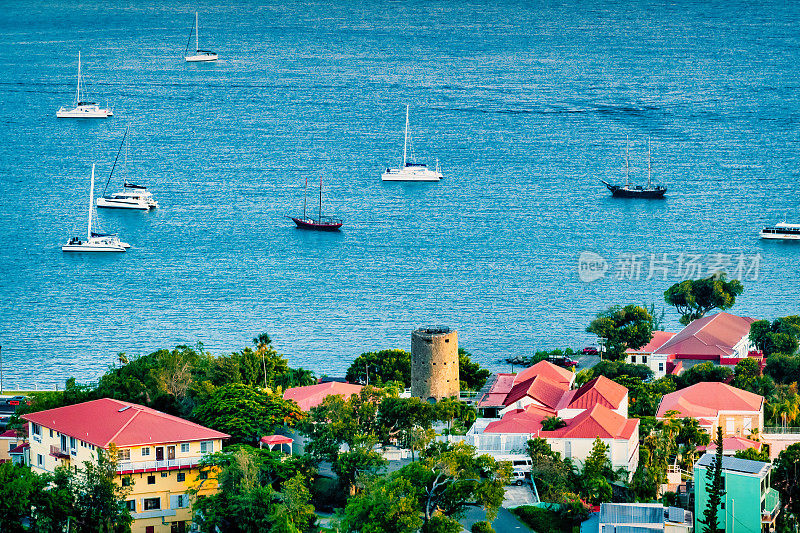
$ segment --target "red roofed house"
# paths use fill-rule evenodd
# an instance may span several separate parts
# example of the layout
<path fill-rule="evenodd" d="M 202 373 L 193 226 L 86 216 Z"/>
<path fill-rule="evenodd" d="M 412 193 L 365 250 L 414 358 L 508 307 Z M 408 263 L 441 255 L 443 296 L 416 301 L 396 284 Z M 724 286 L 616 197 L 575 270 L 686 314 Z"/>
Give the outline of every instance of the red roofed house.
<path fill-rule="evenodd" d="M 741 317 L 724 312 L 715 314 L 695 320 L 678 333 L 654 350 L 653 357 L 665 357 L 670 360 L 683 360 L 687 362 L 701 362 L 710 361 L 716 364 L 732 366 L 755 350 L 753 343 L 749 339 L 750 326 L 756 320 L 748 317 Z M 684 364 L 685 367 L 692 366 Z"/>
<path fill-rule="evenodd" d="M 541 361 L 517 374 L 503 373 L 496 375 L 488 385 L 489 391 L 483 394 L 477 402 L 477 407 L 487 416 L 501 416 L 508 412 L 533 404 L 550 409 L 555 415 L 555 408 L 562 395 L 569 390 L 574 381 L 575 375 L 572 371 L 559 367 L 547 361 Z"/>
<path fill-rule="evenodd" d="M 712 436 L 716 434 L 716 427 L 721 425 L 724 437 L 745 437 L 756 431 L 762 435 L 764 423 L 764 397 L 719 382 L 702 382 L 663 396 L 656 414 L 657 420 L 664 420 L 668 411 L 678 411 L 678 418 L 689 417 L 697 419 L 702 427 L 708 431 Z"/>
<path fill-rule="evenodd" d="M 134 519 L 132 533 L 164 533 L 188 531 L 191 527 L 192 512 L 190 491 L 197 488 L 199 496 L 217 492 L 217 483 L 214 476 L 208 476 L 211 468 L 198 466 L 203 456 L 221 450 L 222 442 L 228 435 L 147 407 L 117 400 L 105 398 L 78 404 L 23 415 L 29 426 L 30 445 L 29 458 L 31 469 L 40 472 L 53 472 L 57 466 L 82 467 L 84 463 L 96 461 L 99 450 L 108 450 L 113 444 L 117 449 L 117 473 L 120 484 L 132 487 L 126 503 Z"/>
<path fill-rule="evenodd" d="M 355 394 L 359 394 L 362 388 L 361 385 L 337 382 L 327 382 L 314 385 L 298 387 L 287 388 L 283 395 L 283 399 L 295 401 L 303 411 L 308 412 L 314 407 L 319 406 L 327 396 L 334 395 L 339 395 L 346 399 Z"/>
<path fill-rule="evenodd" d="M 9 461 L 13 458 L 9 454 L 10 451 L 23 443 L 24 439 L 23 437 L 19 436 L 17 432 L 13 430 L 8 430 L 0 434 L 0 463 Z"/>
<path fill-rule="evenodd" d="M 671 373 L 676 373 L 676 363 L 668 355 L 654 353 L 659 348 L 676 335 L 670 332 L 658 331 L 653 331 L 651 341 L 643 346 L 636 349 L 630 348 L 626 350 L 626 362 L 632 364 L 640 364 L 647 365 L 653 372 L 656 379 Z"/>
<path fill-rule="evenodd" d="M 589 381 L 579 388 L 568 392 L 564 394 L 556 407 L 557 415 L 563 419 L 572 418 L 596 405 L 602 405 L 622 416 L 627 418 L 628 398 L 628 392 L 627 388 L 601 375 Z"/>
<path fill-rule="evenodd" d="M 723 455 L 734 455 L 736 452 L 752 448 L 760 452 L 762 447 L 762 443 L 758 441 L 754 441 L 743 437 L 725 437 L 723 440 Z M 698 446 L 696 451 L 715 453 L 716 449 L 716 445 L 712 439 L 708 446 Z"/>

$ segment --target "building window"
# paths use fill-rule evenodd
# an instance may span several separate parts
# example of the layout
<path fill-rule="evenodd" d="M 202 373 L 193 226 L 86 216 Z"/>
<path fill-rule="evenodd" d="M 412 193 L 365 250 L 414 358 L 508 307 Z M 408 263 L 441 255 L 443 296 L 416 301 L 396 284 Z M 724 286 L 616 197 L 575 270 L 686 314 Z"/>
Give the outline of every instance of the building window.
<path fill-rule="evenodd" d="M 201 471 L 199 474 L 199 478 L 200 480 L 204 480 L 208 478 L 208 472 L 206 471 Z"/>
<path fill-rule="evenodd" d="M 635 355 L 631 355 L 631 362 L 632 364 L 636 364 L 636 355 L 634 354 Z"/>
<path fill-rule="evenodd" d="M 646 355 L 642 355 L 642 364 L 647 364 L 647 357 Z"/>
<path fill-rule="evenodd" d="M 54 434 L 52 429 L 49 430 L 50 438 L 54 438 Z"/>
<path fill-rule="evenodd" d="M 180 482 L 184 482 L 185 480 L 185 473 L 181 472 L 180 471 L 177 475 L 177 481 Z"/>
<path fill-rule="evenodd" d="M 31 432 L 35 441 L 40 442 L 41 442 L 41 426 L 37 424 L 33 423 L 31 423 Z"/>
<path fill-rule="evenodd" d="M 148 447 L 143 447 L 141 450 L 141 454 L 144 458 L 144 456 L 149 456 L 150 454 L 150 448 Z"/>
<path fill-rule="evenodd" d="M 164 471 L 162 472 L 161 473 L 161 477 L 164 478 L 168 477 L 169 473 L 168 471 Z"/>
<path fill-rule="evenodd" d="M 200 444 L 200 451 L 204 454 L 213 452 L 213 441 L 202 441 Z"/>
<path fill-rule="evenodd" d="M 37 454 L 37 465 L 41 467 L 43 467 L 44 463 L 44 460 L 42 455 L 41 454 Z"/>
<path fill-rule="evenodd" d="M 131 486 L 131 478 L 129 477 L 123 477 L 121 481 L 122 487 L 126 487 Z"/>
<path fill-rule="evenodd" d="M 190 444 L 188 443 L 181 443 L 180 448 L 180 452 L 183 453 L 188 453 L 190 450 Z"/>
<path fill-rule="evenodd" d="M 143 502 L 145 511 L 152 510 L 161 510 L 161 498 L 145 498 Z"/>
<path fill-rule="evenodd" d="M 153 475 L 149 475 L 147 478 L 147 483 L 148 485 L 155 484 L 156 480 L 155 476 Z"/>
<path fill-rule="evenodd" d="M 136 503 L 135 499 L 133 500 L 127 500 L 126 502 L 126 506 L 129 511 L 134 512 L 136 511 Z"/>
<path fill-rule="evenodd" d="M 726 432 L 729 434 L 734 434 L 735 432 L 735 420 L 732 418 L 728 418 L 726 421 Z"/>
<path fill-rule="evenodd" d="M 664 372 L 664 363 L 659 362 L 658 367 L 659 372 Z"/>
<path fill-rule="evenodd" d="M 117 453 L 118 455 L 118 460 L 121 461 L 130 461 L 131 454 L 130 453 L 130 449 L 118 449 Z"/>
<path fill-rule="evenodd" d="M 571 458 L 571 441 L 567 440 L 566 442 L 565 440 L 565 458 Z"/>

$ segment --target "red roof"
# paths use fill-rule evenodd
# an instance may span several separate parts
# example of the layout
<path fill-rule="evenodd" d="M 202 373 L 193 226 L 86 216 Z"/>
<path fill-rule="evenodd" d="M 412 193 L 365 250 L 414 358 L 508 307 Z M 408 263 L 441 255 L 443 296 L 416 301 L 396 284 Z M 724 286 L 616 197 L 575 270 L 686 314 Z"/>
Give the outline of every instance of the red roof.
<path fill-rule="evenodd" d="M 263 436 L 260 440 L 261 443 L 265 444 L 270 446 L 280 444 L 292 444 L 293 439 L 282 435 L 272 435 L 268 436 Z"/>
<path fill-rule="evenodd" d="M 5 432 L 1 433 L 0 434 L 0 438 L 9 438 L 14 439 L 18 438 L 17 433 L 15 430 L 6 430 Z"/>
<path fill-rule="evenodd" d="M 144 406 L 108 398 L 91 401 L 23 415 L 23 419 L 103 448 L 108 448 L 110 442 L 121 447 L 229 438 L 229 435 Z"/>
<path fill-rule="evenodd" d="M 618 409 L 628 392 L 627 388 L 601 375 L 591 380 L 579 388 L 566 394 L 558 405 L 557 409 L 589 409 L 596 404 L 600 404 L 610 409 Z"/>
<path fill-rule="evenodd" d="M 308 412 L 314 407 L 319 406 L 327 396 L 334 395 L 340 395 L 346 399 L 355 394 L 359 394 L 362 388 L 361 385 L 337 382 L 329 382 L 308 386 L 288 388 L 282 397 L 286 400 L 293 400 L 300 406 L 301 410 Z"/>
<path fill-rule="evenodd" d="M 544 418 L 555 416 L 554 412 L 533 405 L 529 405 L 524 409 L 519 409 L 511 411 L 505 414 L 502 419 L 494 421 L 488 424 L 484 430 L 484 433 L 506 433 L 529 434 L 536 434 L 541 429 L 541 425 Z"/>
<path fill-rule="evenodd" d="M 483 395 L 477 403 L 477 407 L 498 407 L 503 405 L 506 397 L 513 387 L 516 374 L 508 373 L 499 373 L 496 374 L 488 392 Z"/>
<path fill-rule="evenodd" d="M 659 418 L 664 418 L 667 411 L 674 410 L 680 412 L 679 416 L 696 418 L 709 417 L 718 417 L 719 411 L 740 412 L 757 412 L 761 410 L 764 398 L 756 394 L 745 391 L 720 382 L 702 382 L 663 396 L 656 415 Z"/>
<path fill-rule="evenodd" d="M 563 384 L 568 389 L 574 379 L 574 373 L 571 371 L 553 364 L 547 361 L 541 361 L 517 374 L 513 384 L 518 384 L 540 375 L 546 377 L 556 383 Z"/>
<path fill-rule="evenodd" d="M 529 397 L 537 401 L 547 407 L 555 408 L 564 394 L 568 389 L 568 384 L 557 383 L 542 375 L 538 375 L 530 379 L 516 384 L 509 393 L 505 400 L 504 405 L 508 406 L 525 397 Z"/>
<path fill-rule="evenodd" d="M 655 353 L 671 355 L 687 358 L 709 356 L 726 357 L 734 354 L 733 347 L 749 334 L 750 326 L 755 319 L 747 317 L 741 317 L 723 312 L 695 320 L 657 349 Z"/>
<path fill-rule="evenodd" d="M 675 333 L 660 331 L 653 331 L 651 339 L 647 344 L 637 349 L 629 348 L 625 351 L 628 353 L 652 353 L 673 337 Z"/>
<path fill-rule="evenodd" d="M 9 450 L 9 454 L 11 455 L 16 454 L 23 454 L 25 449 L 29 448 L 29 443 L 25 442 L 25 443 L 19 445 Z"/>
<path fill-rule="evenodd" d="M 596 438 L 619 439 L 630 439 L 639 424 L 639 419 L 628 419 L 606 407 L 598 404 L 571 419 L 566 421 L 566 426 L 553 431 L 541 431 L 539 435 L 545 438 L 581 438 L 592 439 Z"/>
<path fill-rule="evenodd" d="M 723 438 L 723 452 L 728 451 L 734 451 L 732 452 L 743 450 L 750 448 L 754 448 L 758 451 L 760 451 L 762 446 L 762 442 L 754 441 L 746 438 L 735 436 Z M 716 450 L 716 445 L 712 440 L 708 446 L 698 446 L 697 451 L 712 451 Z"/>

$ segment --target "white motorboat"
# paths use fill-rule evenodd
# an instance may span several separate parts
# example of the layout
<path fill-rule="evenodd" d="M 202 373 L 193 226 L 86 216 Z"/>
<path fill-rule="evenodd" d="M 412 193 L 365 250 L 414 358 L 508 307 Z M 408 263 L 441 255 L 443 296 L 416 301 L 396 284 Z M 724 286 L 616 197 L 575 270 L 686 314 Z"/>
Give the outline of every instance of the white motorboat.
<path fill-rule="evenodd" d="M 192 34 L 190 30 L 189 38 L 185 52 L 185 62 L 209 62 L 218 60 L 218 55 L 214 51 L 202 50 L 199 47 L 199 33 L 198 14 L 196 11 L 196 19 L 193 31 L 196 38 L 196 44 L 194 54 L 189 55 L 189 44 Z"/>
<path fill-rule="evenodd" d="M 783 222 L 779 222 L 775 226 L 763 228 L 760 233 L 761 238 L 766 239 L 789 240 L 800 240 L 800 224 L 795 224 Z"/>
<path fill-rule="evenodd" d="M 442 180 L 443 176 L 439 168 L 439 164 L 437 159 L 436 170 L 429 169 L 425 164 L 416 162 L 412 148 L 410 161 L 407 156 L 410 136 L 409 133 L 409 107 L 407 104 L 406 115 L 405 136 L 403 152 L 403 163 L 401 167 L 396 169 L 387 168 L 382 175 L 382 181 L 418 181 L 429 182 Z"/>
<path fill-rule="evenodd" d="M 57 112 L 57 118 L 107 118 L 113 116 L 113 112 L 108 106 L 101 108 L 97 103 L 84 100 L 82 88 L 81 57 L 79 51 L 78 64 L 78 78 L 75 103 L 73 108 L 62 106 Z"/>
<path fill-rule="evenodd" d="M 94 208 L 94 199 L 93 195 L 95 166 L 93 163 L 90 185 L 89 210 L 87 234 L 86 238 L 76 237 L 71 237 L 67 243 L 61 247 L 63 252 L 124 252 L 131 246 L 127 243 L 121 242 L 116 234 L 112 234 L 98 233 L 93 231 L 92 227 Z"/>
<path fill-rule="evenodd" d="M 145 186 L 137 185 L 124 180 L 123 191 L 111 194 L 106 194 L 107 189 L 114 172 L 122 147 L 125 146 L 125 155 L 124 168 L 127 169 L 128 145 L 126 141 L 129 128 L 126 129 L 121 145 L 101 197 L 97 199 L 97 208 L 104 208 L 130 209 L 141 210 L 149 210 L 158 207 L 157 203 Z"/>

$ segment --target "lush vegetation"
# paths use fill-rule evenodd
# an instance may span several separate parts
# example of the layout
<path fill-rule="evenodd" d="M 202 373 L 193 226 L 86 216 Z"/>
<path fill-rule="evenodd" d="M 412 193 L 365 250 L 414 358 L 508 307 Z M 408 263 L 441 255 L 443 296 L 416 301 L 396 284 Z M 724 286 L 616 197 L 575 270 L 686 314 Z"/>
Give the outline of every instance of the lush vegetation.
<path fill-rule="evenodd" d="M 736 280 L 727 280 L 726 274 L 718 273 L 707 278 L 695 280 L 687 280 L 673 285 L 665 291 L 664 296 L 666 303 L 675 307 L 681 315 L 680 324 L 687 325 L 695 319 L 701 318 L 713 309 L 726 310 L 731 308 L 735 303 L 737 296 L 741 295 L 744 289 L 740 281 Z"/>
<path fill-rule="evenodd" d="M 533 530 L 539 533 L 561 533 L 568 532 L 577 533 L 580 529 L 580 522 L 587 517 L 590 512 L 578 502 L 563 503 L 563 507 L 556 507 L 557 510 L 543 507 L 527 506 L 518 507 L 512 510 L 512 513 Z"/>
<path fill-rule="evenodd" d="M 645 345 L 651 340 L 653 328 L 653 318 L 645 308 L 637 305 L 627 305 L 623 306 L 614 306 L 599 313 L 586 329 L 586 331 L 595 334 L 604 341 L 605 357 L 613 361 L 624 359 L 626 349 L 631 348 L 635 349 Z"/>
<path fill-rule="evenodd" d="M 363 353 L 357 357 L 347 370 L 346 377 L 349 382 L 379 386 L 395 383 L 401 383 L 403 387 L 407 388 L 411 387 L 411 353 L 397 349 Z M 462 390 L 480 390 L 492 373 L 471 360 L 472 355 L 463 348 L 458 348 L 460 386 Z"/>

